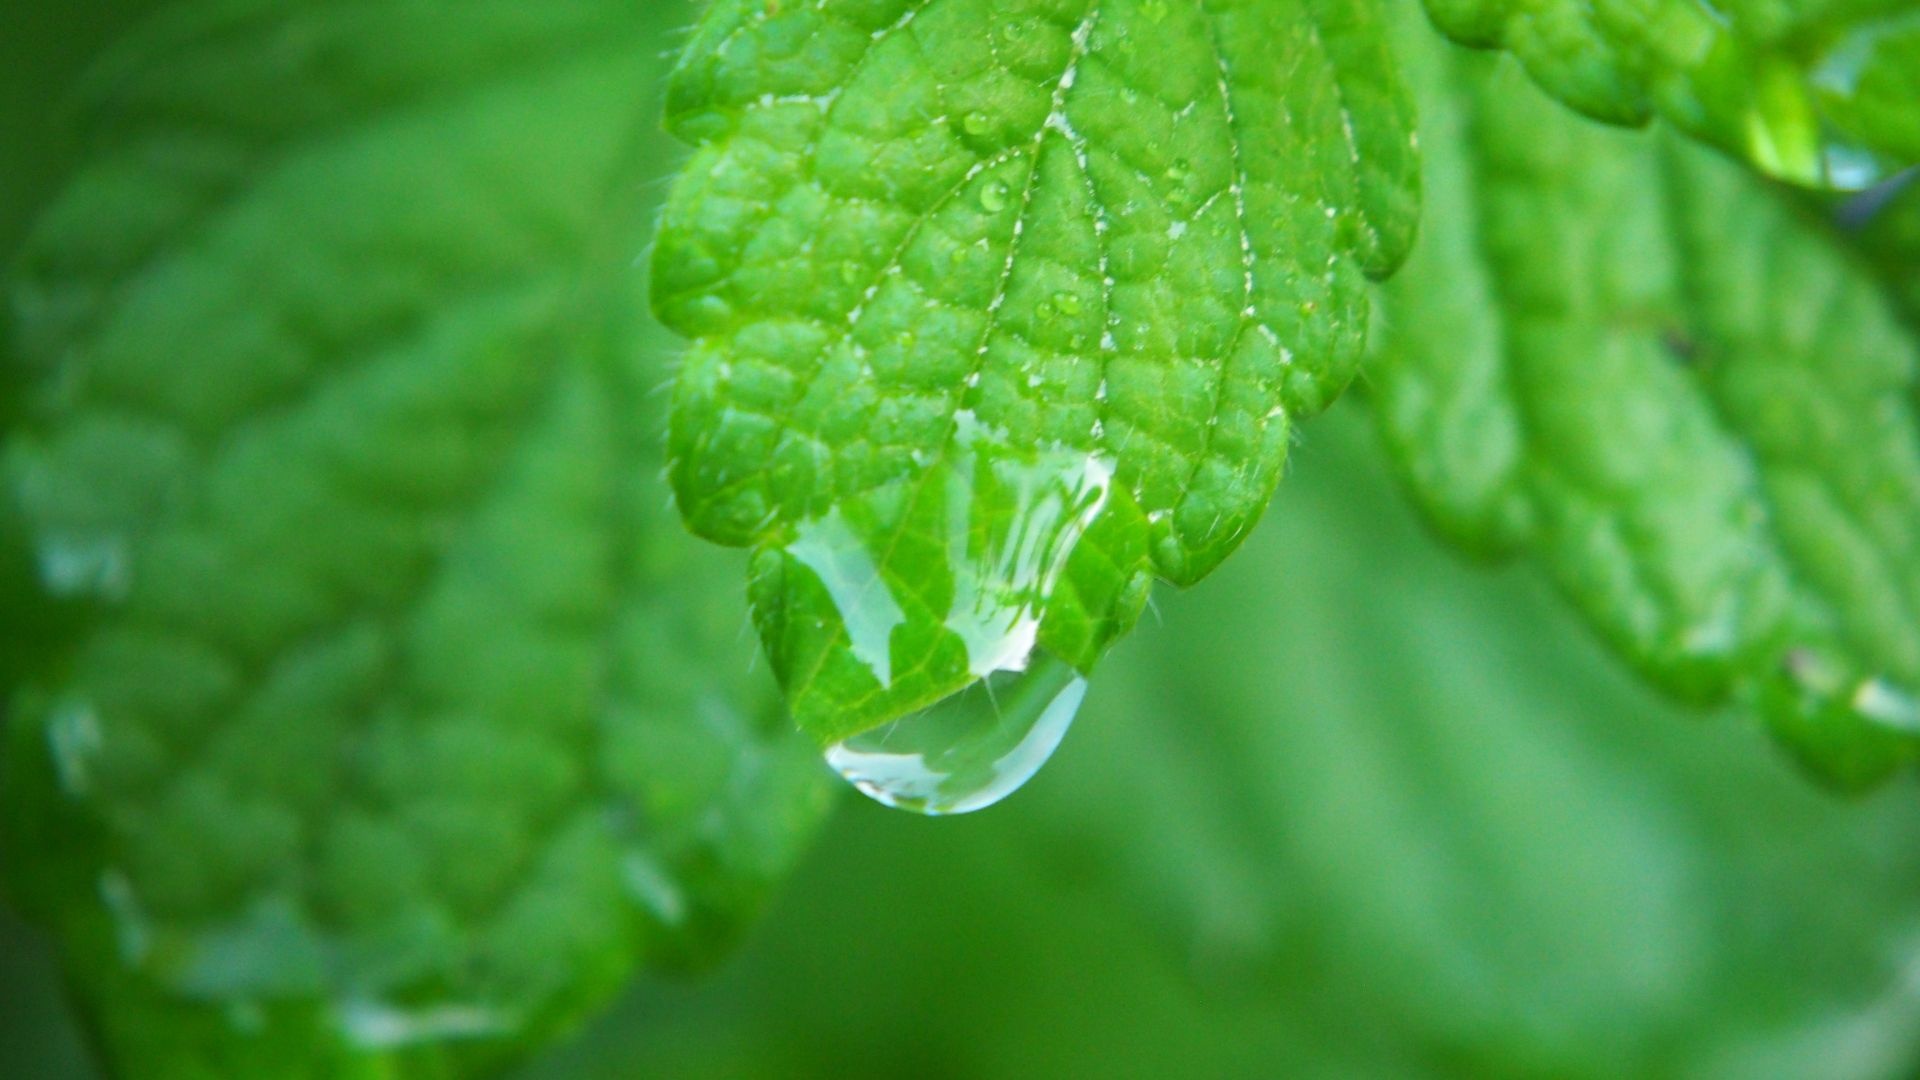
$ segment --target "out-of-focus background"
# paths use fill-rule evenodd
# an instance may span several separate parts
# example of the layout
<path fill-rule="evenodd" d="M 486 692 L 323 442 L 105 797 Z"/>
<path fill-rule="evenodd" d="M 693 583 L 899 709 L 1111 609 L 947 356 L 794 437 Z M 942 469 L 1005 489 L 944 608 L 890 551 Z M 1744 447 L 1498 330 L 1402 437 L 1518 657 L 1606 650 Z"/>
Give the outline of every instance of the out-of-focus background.
<path fill-rule="evenodd" d="M 1822 795 L 1743 723 L 1665 706 L 1591 642 L 1534 573 L 1466 565 L 1431 542 L 1392 489 L 1363 409 L 1348 403 L 1310 428 L 1274 510 L 1243 552 L 1200 588 L 1157 596 L 1157 613 L 1106 665 L 1074 731 L 1041 777 L 1001 807 L 959 820 L 918 820 L 845 795 L 733 951 L 654 968 L 501 1059 L 512 1075 L 533 1078 L 865 1076 L 983 1077 L 1333 1075 L 1899 1077 L 1920 1066 L 1920 806 L 1906 783 L 1859 802 Z M 103 44 L 158 4 L 77 0 L 0 10 L 0 246 L 12 255 L 90 151 L 65 91 Z M 92 954 L 77 964 L 82 990 L 68 991 L 54 938 L 13 914 L 0 916 L 0 1075 L 58 1080 L 104 1075 L 88 1031 L 102 1027 Z M 4 616 L 22 681 L 46 678 L 32 640 L 48 632 L 17 605 Z M 666 56 L 692 9 L 676 4 L 651 19 L 638 55 Z M 656 139 L 630 197 L 643 206 L 677 159 Z M 246 1038 L 255 1001 L 196 1001 Z M 14 850 L 1 869 L 12 893 L 45 869 Z M 766 679 L 744 663 L 691 673 L 720 686 Z M 739 598 L 719 590 L 709 600 L 726 620 L 739 620 Z M 195 341 L 163 342 L 189 363 Z M 236 936 L 220 948 L 245 951 L 261 939 Z M 406 229 L 394 229 L 395 260 L 405 261 Z"/>

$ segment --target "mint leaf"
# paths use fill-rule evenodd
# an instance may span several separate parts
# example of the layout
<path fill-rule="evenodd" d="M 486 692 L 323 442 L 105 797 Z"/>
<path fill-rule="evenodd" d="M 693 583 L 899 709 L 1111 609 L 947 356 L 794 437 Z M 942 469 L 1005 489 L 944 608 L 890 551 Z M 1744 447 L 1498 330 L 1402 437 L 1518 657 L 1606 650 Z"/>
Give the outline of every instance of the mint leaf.
<path fill-rule="evenodd" d="M 839 740 L 926 706 L 997 672 L 1025 667 L 1036 647 L 1084 673 L 1135 621 L 1152 575 L 1187 584 L 1206 575 L 1244 538 L 1279 480 L 1294 423 L 1324 408 L 1350 380 L 1362 351 L 1368 276 L 1389 273 L 1409 244 L 1417 184 L 1409 108 L 1372 3 L 1073 0 L 1005 6 L 978 0 L 826 0 L 808 5 L 719 0 L 697 26 L 673 77 L 669 125 L 697 148 L 667 203 L 654 257 L 654 309 L 693 344 L 679 377 L 671 439 L 672 477 L 688 524 L 719 543 L 755 548 L 755 616 L 797 719 L 823 741 Z"/>
<path fill-rule="evenodd" d="M 652 136 L 661 19 L 643 6 L 609 0 L 180 5 L 110 57 L 86 88 L 92 156 L 38 230 L 13 287 L 24 419 L 5 444 L 5 489 L 43 590 L 74 613 L 73 630 L 14 696 L 5 790 L 12 887 L 57 934 L 112 1059 L 128 1076 L 376 1076 L 464 1074 L 535 1045 L 597 1006 L 639 967 L 691 963 L 731 936 L 788 867 L 827 803 L 826 775 L 765 688 L 746 680 L 741 610 L 724 602 L 734 560 L 691 549 L 658 487 L 664 340 L 643 324 L 644 182 L 664 165 L 666 140 Z"/>
<path fill-rule="evenodd" d="M 1385 343 L 1374 369 L 1379 417 L 1413 492 L 1445 532 L 1480 550 L 1540 558 L 1586 617 L 1639 669 L 1679 697 L 1706 704 L 1732 698 L 1766 717 L 1787 745 L 1824 776 L 1848 786 L 1867 785 L 1914 756 L 1920 709 L 1920 430 L 1915 420 L 1917 337 L 1899 322 L 1871 272 L 1818 223 L 1733 165 L 1675 139 L 1610 131 L 1560 117 L 1509 68 L 1432 60 L 1424 66 L 1433 211 L 1421 248 L 1389 290 Z"/>
<path fill-rule="evenodd" d="M 1655 114 L 1754 163 L 1771 175 L 1804 184 L 1854 188 L 1920 159 L 1920 28 L 1920 9 L 1909 0 L 1869 0 L 1851 5 L 1820 0 L 1737 0 L 1709 5 L 1683 0 L 1426 0 L 1435 24 L 1463 43 L 1509 49 L 1546 91 L 1590 116 L 1615 123 L 1638 124 Z"/>

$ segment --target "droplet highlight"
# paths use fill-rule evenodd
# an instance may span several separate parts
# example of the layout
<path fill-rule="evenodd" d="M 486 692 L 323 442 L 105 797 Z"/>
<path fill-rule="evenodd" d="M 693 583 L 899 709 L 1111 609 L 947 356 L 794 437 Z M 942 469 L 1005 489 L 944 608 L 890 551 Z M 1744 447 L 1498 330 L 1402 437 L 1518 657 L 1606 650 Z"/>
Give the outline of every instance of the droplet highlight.
<path fill-rule="evenodd" d="M 1079 712 L 1088 682 L 1072 666 L 1045 653 L 1035 653 L 1026 671 L 1001 670 L 923 711 L 830 746 L 825 754 L 828 763 L 861 792 L 881 804 L 930 816 L 970 813 L 998 803 L 1030 780 L 1053 755 Z"/>

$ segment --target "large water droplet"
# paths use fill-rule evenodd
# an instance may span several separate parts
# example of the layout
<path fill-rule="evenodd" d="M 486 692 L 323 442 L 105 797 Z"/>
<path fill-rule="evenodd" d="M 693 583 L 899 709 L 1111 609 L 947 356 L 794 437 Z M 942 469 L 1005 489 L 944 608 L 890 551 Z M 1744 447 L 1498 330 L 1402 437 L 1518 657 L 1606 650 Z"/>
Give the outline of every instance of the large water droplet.
<path fill-rule="evenodd" d="M 1035 653 L 1026 671 L 1000 671 L 919 713 L 835 744 L 826 750 L 827 762 L 864 794 L 888 806 L 930 815 L 963 814 L 994 805 L 1025 784 L 1050 758 L 1068 730 L 1082 703 L 1088 683 L 1072 666 L 1044 653 Z"/>
<path fill-rule="evenodd" d="M 784 546 L 756 558 L 755 615 L 796 721 L 833 744 L 827 758 L 841 773 L 881 802 L 927 813 L 959 813 L 989 805 L 1016 788 L 1044 763 L 1064 733 L 1086 688 L 1081 674 L 1137 614 L 1143 595 L 1146 527 L 1129 493 L 1115 485 L 1113 463 L 1098 452 L 1059 446 L 1023 447 L 962 409 L 939 456 L 891 486 L 840 503 L 796 527 Z M 1074 564 L 1083 541 L 1098 533 L 1101 541 L 1093 558 Z M 1062 624 L 1049 621 L 1068 581 L 1072 588 Z"/>

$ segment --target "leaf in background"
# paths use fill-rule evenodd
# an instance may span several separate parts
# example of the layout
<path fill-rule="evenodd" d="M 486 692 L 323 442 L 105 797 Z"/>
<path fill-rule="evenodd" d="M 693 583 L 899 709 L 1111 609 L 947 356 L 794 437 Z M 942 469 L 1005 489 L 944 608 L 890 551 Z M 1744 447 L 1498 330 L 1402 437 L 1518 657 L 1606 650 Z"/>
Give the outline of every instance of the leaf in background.
<path fill-rule="evenodd" d="M 826 0 L 811 5 L 719 0 L 695 29 L 671 84 L 670 127 L 698 148 L 669 199 L 655 255 L 655 310 L 694 344 L 680 376 L 670 448 L 679 503 L 694 530 L 724 544 L 755 547 L 755 614 L 798 721 L 825 742 L 878 726 L 997 673 L 1024 669 L 1036 646 L 1083 673 L 1135 621 L 1152 574 L 1186 584 L 1208 574 L 1248 532 L 1279 478 L 1294 422 L 1324 408 L 1348 381 L 1362 352 L 1369 275 L 1389 273 L 1410 241 L 1417 188 L 1409 109 L 1372 2 L 1057 0 L 1007 5 L 978 0 Z"/>
<path fill-rule="evenodd" d="M 78 633 L 18 691 L 6 766 L 12 886 L 57 933 L 112 1058 L 128 1076 L 383 1076 L 452 1074 L 515 1054 L 579 1020 L 643 965 L 689 962 L 729 937 L 791 862 L 827 803 L 823 769 L 746 671 L 740 611 L 722 600 L 738 568 L 686 539 L 657 484 L 665 342 L 647 327 L 635 258 L 646 236 L 644 181 L 662 171 L 666 140 L 651 135 L 664 20 L 643 5 L 603 0 L 287 4 L 182 3 L 98 68 L 86 90 L 92 157 L 39 227 L 13 289 L 28 419 L 6 442 L 4 476 L 45 589 L 81 611 Z"/>
<path fill-rule="evenodd" d="M 1512 67 L 1423 63 L 1432 212 L 1422 245 L 1387 293 L 1384 345 L 1372 370 L 1379 416 L 1411 490 L 1443 531 L 1473 549 L 1537 557 L 1601 634 L 1652 680 L 1690 702 L 1736 699 L 1765 716 L 1790 748 L 1824 776 L 1848 786 L 1867 785 L 1914 756 L 1920 709 L 1920 431 L 1915 421 L 1917 343 L 1869 271 L 1820 225 L 1749 174 L 1683 141 L 1602 129 L 1561 114 L 1521 82 Z"/>
<path fill-rule="evenodd" d="M 1920 157 L 1920 7 L 1911 0 L 1730 0 L 1710 4 L 1686 0 L 1426 0 L 1434 23 L 1463 43 L 1510 49 L 1538 84 L 1573 108 L 1611 123 L 1638 124 L 1653 114 L 1747 159 L 1771 175 L 1803 184 L 1858 189 Z"/>

